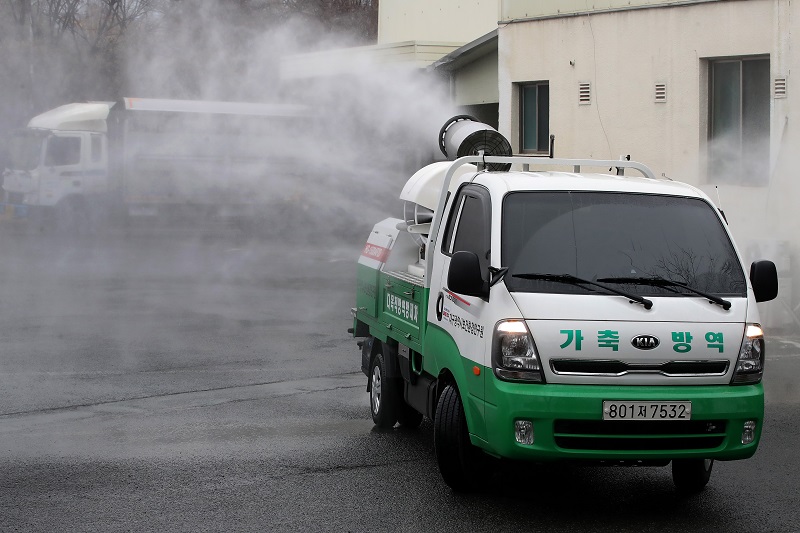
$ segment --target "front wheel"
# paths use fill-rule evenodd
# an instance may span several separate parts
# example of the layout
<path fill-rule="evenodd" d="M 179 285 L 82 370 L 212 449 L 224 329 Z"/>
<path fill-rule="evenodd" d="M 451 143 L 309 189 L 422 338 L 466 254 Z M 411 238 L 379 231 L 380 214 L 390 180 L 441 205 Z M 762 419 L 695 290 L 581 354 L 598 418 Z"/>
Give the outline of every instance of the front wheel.
<path fill-rule="evenodd" d="M 452 385 L 447 385 L 440 396 L 434 420 L 434 440 L 435 452 L 440 472 L 445 482 L 454 490 L 458 492 L 467 492 L 475 490 L 484 476 L 481 452 L 471 444 L 464 409 L 458 390 Z"/>
<path fill-rule="evenodd" d="M 383 354 L 379 353 L 374 356 L 370 371 L 370 402 L 372 418 L 376 426 L 380 428 L 390 428 L 394 426 L 398 419 L 398 405 L 400 400 L 396 380 L 392 379 L 386 377 L 386 368 Z"/>
<path fill-rule="evenodd" d="M 673 481 L 677 489 L 682 493 L 689 494 L 700 492 L 709 482 L 714 460 L 712 459 L 677 459 L 672 461 L 672 471 Z"/>

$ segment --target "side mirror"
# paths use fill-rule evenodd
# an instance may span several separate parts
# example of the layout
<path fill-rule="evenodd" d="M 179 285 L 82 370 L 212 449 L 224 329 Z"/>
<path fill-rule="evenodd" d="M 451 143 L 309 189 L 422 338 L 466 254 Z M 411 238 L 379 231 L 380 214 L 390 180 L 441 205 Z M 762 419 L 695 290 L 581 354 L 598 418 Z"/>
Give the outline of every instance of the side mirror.
<path fill-rule="evenodd" d="M 448 288 L 452 291 L 456 293 L 483 298 L 487 298 L 489 293 L 488 284 L 483 278 L 481 270 L 479 258 L 474 252 L 464 251 L 454 252 L 451 260 L 448 273 Z"/>
<path fill-rule="evenodd" d="M 750 278 L 754 293 L 757 302 L 763 302 L 770 301 L 776 298 L 778 293 L 778 284 L 777 271 L 775 265 L 772 261 L 764 260 L 752 262 L 750 273 Z"/>

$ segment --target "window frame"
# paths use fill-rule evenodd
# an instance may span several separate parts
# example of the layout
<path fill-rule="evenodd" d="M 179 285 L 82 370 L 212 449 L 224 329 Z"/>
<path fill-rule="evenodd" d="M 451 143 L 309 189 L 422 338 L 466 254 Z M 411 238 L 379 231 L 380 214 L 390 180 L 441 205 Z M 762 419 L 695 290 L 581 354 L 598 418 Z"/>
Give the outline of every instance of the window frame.
<path fill-rule="evenodd" d="M 492 225 L 491 214 L 491 195 L 488 189 L 484 186 L 472 183 L 467 183 L 461 187 L 455 196 L 448 216 L 448 220 L 441 246 L 441 253 L 451 258 L 454 252 L 453 248 L 455 244 L 456 237 L 461 226 L 461 217 L 467 195 L 477 200 L 481 203 L 484 227 L 483 248 L 487 249 L 483 257 L 478 253 L 481 264 L 490 265 L 491 239 L 491 229 Z"/>
<path fill-rule="evenodd" d="M 754 157 L 745 134 L 745 115 L 744 110 L 745 90 L 744 63 L 754 61 L 767 61 L 766 91 L 767 101 L 767 149 L 765 166 L 769 166 L 769 147 L 771 143 L 772 109 L 771 111 L 773 95 L 771 91 L 772 73 L 772 62 L 769 54 L 721 57 L 707 59 L 707 73 L 708 77 L 707 102 L 708 124 L 706 130 L 706 155 L 707 159 L 706 174 L 710 181 L 722 181 L 736 185 L 753 186 L 768 186 L 768 178 L 760 180 L 752 179 L 749 174 L 742 169 L 742 160 Z M 715 112 L 715 95 L 716 85 L 715 66 L 723 63 L 737 63 L 739 68 L 738 107 L 738 124 L 736 129 L 738 134 L 738 146 L 735 151 L 738 156 L 738 160 L 734 166 L 740 170 L 726 181 L 716 166 L 721 162 L 714 153 L 713 143 L 721 137 L 724 133 L 715 133 L 715 129 L 717 116 Z"/>
<path fill-rule="evenodd" d="M 519 104 L 518 108 L 519 126 L 519 152 L 525 154 L 549 154 L 550 144 L 549 145 L 550 129 L 550 103 L 549 92 L 550 84 L 549 80 L 541 80 L 529 82 L 518 83 L 518 100 Z M 525 94 L 526 90 L 533 87 L 536 87 L 536 128 L 534 134 L 536 138 L 537 149 L 525 149 L 526 132 L 525 121 Z M 548 90 L 547 99 L 547 129 L 545 147 L 539 146 L 539 118 L 541 110 L 540 108 L 539 87 L 546 86 Z"/>
<path fill-rule="evenodd" d="M 74 167 L 80 166 L 83 160 L 83 155 L 84 145 L 82 136 L 79 134 L 53 134 L 48 137 L 44 147 L 44 153 L 43 162 L 45 167 L 51 168 Z M 54 163 L 50 161 L 51 153 L 51 143 L 54 139 L 58 139 L 58 142 L 77 140 L 78 145 L 77 153 L 78 157 L 77 161 L 65 163 Z"/>

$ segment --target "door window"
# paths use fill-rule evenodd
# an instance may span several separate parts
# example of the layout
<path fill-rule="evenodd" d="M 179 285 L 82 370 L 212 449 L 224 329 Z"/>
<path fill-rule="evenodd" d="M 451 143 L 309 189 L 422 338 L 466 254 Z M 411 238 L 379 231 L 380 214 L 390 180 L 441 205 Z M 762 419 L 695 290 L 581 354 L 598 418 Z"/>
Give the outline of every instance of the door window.
<path fill-rule="evenodd" d="M 479 258 L 482 270 L 487 269 L 489 265 L 490 237 L 490 204 L 488 191 L 481 187 L 473 186 L 467 186 L 457 200 L 448 225 L 445 243 L 446 251 L 449 255 L 458 251 L 467 251 L 474 252 Z"/>
<path fill-rule="evenodd" d="M 79 137 L 67 137 L 53 136 L 48 139 L 45 161 L 45 166 L 60 166 L 75 165 L 80 163 L 80 155 L 81 145 Z"/>

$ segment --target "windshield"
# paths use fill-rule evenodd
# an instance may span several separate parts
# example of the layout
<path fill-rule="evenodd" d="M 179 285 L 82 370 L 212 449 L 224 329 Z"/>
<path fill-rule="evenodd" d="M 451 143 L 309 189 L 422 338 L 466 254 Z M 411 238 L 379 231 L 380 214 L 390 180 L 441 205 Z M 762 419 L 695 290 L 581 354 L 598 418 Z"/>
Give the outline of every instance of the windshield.
<path fill-rule="evenodd" d="M 21 130 L 13 133 L 9 139 L 8 150 L 8 165 L 11 170 L 31 170 L 36 168 L 39 164 L 41 158 L 42 148 L 42 144 L 47 134 L 44 132 L 39 132 L 32 130 Z"/>
<path fill-rule="evenodd" d="M 538 274 L 569 275 L 591 280 L 615 278 L 629 278 L 621 285 L 641 295 L 660 296 L 682 296 L 689 292 L 679 287 L 636 282 L 635 278 L 661 278 L 683 284 L 718 296 L 745 296 L 746 281 L 731 242 L 713 208 L 702 200 L 694 198 L 624 193 L 571 192 L 524 192 L 508 194 L 504 200 L 502 227 L 502 264 L 510 270 L 504 280 L 510 291 L 586 294 L 586 289 L 567 283 L 558 283 L 551 280 L 514 277 L 515 274 Z"/>

